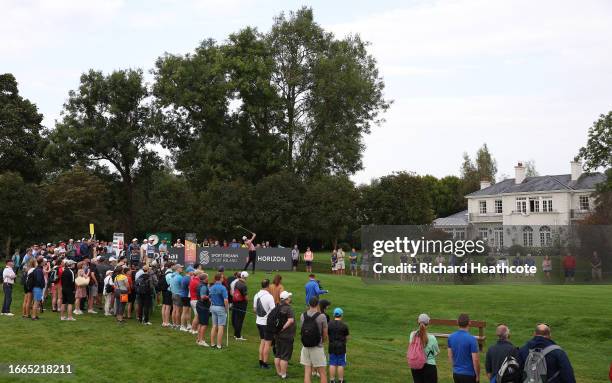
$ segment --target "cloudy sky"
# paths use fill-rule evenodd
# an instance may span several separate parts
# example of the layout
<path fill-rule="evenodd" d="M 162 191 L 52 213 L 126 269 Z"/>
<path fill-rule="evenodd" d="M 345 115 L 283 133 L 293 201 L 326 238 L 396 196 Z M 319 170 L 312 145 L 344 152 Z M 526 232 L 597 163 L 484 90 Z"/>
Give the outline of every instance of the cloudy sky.
<path fill-rule="evenodd" d="M 460 0 L 438 1 L 353 0 L 349 1 L 187 0 L 130 1 L 124 0 L 0 0 L 0 72 L 12 72 L 17 78 L 22 94 L 37 104 L 45 117 L 45 126 L 53 127 L 69 91 L 77 87 L 80 74 L 91 68 L 107 71 L 126 67 L 150 69 L 156 58 L 165 52 L 188 53 L 204 38 L 225 39 L 228 34 L 249 24 L 267 32 L 274 15 L 306 5 L 313 7 L 318 23 L 339 36 L 356 32 L 371 43 L 371 52 L 377 59 L 386 84 L 386 96 L 395 101 L 385 117 L 387 121 L 366 138 L 365 169 L 353 177 L 359 183 L 400 169 L 438 176 L 458 173 L 463 151 L 473 154 L 485 141 L 498 162 L 499 175 L 512 173 L 516 160 L 534 160 L 541 174 L 569 173 L 569 162 L 586 139 L 587 129 L 600 114 L 612 110 L 612 0 Z"/>

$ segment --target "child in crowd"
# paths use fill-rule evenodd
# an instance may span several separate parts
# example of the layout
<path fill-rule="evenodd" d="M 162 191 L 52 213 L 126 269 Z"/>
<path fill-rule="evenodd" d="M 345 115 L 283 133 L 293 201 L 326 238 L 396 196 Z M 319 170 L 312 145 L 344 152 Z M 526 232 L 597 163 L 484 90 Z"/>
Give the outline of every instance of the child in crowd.
<path fill-rule="evenodd" d="M 343 321 L 343 312 L 342 308 L 336 307 L 333 312 L 334 318 L 328 323 L 329 345 L 328 351 L 329 353 L 329 369 L 330 383 L 344 383 L 344 371 L 346 364 L 346 346 L 349 335 L 349 328 Z M 338 379 L 336 381 L 336 375 Z"/>

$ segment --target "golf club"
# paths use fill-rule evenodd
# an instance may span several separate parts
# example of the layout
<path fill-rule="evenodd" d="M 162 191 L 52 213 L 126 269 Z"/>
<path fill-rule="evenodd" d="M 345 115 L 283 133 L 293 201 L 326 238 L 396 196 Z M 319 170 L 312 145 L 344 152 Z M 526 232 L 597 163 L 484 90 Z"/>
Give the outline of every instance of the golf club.
<path fill-rule="evenodd" d="M 242 229 L 252 234 L 254 234 L 254 232 L 240 225 L 236 225 L 235 228 Z"/>

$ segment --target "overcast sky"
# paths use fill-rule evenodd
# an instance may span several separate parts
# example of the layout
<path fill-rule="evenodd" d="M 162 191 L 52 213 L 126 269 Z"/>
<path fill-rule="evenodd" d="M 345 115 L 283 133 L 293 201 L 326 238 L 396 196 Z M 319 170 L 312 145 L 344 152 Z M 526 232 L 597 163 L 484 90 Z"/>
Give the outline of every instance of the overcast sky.
<path fill-rule="evenodd" d="M 371 43 L 370 51 L 377 59 L 386 84 L 386 96 L 395 102 L 385 116 L 386 122 L 366 138 L 365 169 L 354 176 L 356 182 L 366 182 L 375 177 L 402 170 L 438 176 L 458 174 L 463 151 L 473 154 L 485 141 L 498 162 L 498 174 L 513 174 L 516 161 L 533 159 L 540 174 L 569 174 L 569 162 L 586 139 L 587 130 L 600 114 L 612 110 L 612 0 L 577 1 L 551 0 L 354 1 L 179 0 L 139 1 L 115 0 L 0 0 L 0 72 L 12 72 L 16 77 L 23 95 L 38 105 L 47 127 L 52 127 L 60 112 L 69 90 L 77 88 L 80 74 L 91 68 L 107 71 L 128 67 L 149 70 L 157 57 L 166 52 L 181 54 L 191 52 L 202 39 L 211 37 L 221 41 L 230 33 L 249 25 L 268 31 L 274 15 L 306 5 L 313 7 L 317 22 L 338 36 L 356 32 Z"/>

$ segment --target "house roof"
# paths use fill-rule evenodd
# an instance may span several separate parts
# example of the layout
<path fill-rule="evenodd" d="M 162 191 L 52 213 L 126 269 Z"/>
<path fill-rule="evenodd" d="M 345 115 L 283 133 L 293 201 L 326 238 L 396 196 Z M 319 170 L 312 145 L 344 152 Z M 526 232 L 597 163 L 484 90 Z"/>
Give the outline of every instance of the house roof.
<path fill-rule="evenodd" d="M 466 226 L 468 223 L 468 210 L 464 210 L 454 214 L 447 217 L 436 218 L 433 222 L 434 226 Z"/>
<path fill-rule="evenodd" d="M 527 177 L 519 184 L 515 184 L 515 178 L 507 179 L 483 189 L 471 193 L 465 196 L 467 197 L 490 196 L 495 195 L 515 193 L 551 191 L 570 190 L 583 190 L 594 189 L 597 184 L 605 180 L 605 176 L 601 173 L 584 173 L 576 181 L 572 181 L 570 174 Z"/>

